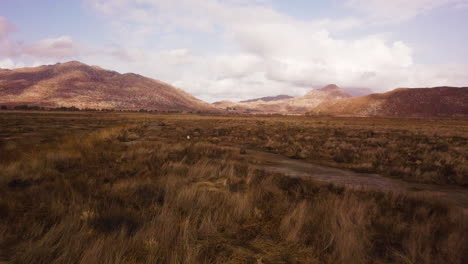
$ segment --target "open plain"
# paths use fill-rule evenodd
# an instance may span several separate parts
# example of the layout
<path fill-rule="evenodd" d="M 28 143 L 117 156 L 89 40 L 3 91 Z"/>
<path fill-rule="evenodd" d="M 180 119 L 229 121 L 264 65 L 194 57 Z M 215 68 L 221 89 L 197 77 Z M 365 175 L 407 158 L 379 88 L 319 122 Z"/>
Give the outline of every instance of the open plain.
<path fill-rule="evenodd" d="M 35 112 L 5 111 L 0 113 L 0 261 L 7 263 L 466 263 L 468 259 L 467 182 L 468 121 L 452 119 L 399 119 L 257 116 L 158 115 L 154 114 L 102 112 Z"/>

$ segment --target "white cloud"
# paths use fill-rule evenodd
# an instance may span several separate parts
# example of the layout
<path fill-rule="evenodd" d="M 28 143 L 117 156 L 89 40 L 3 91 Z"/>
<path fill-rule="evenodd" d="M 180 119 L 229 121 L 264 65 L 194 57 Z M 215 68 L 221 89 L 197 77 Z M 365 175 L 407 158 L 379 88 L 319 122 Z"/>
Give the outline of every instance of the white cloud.
<path fill-rule="evenodd" d="M 42 58 L 55 59 L 75 57 L 87 54 L 92 52 L 92 50 L 79 44 L 69 36 L 61 36 L 54 38 L 47 38 L 31 43 L 25 43 L 21 41 L 16 41 L 9 35 L 16 30 L 16 26 L 5 18 L 0 16 L 0 57 L 10 58 L 27 56 L 35 58 Z"/>
<path fill-rule="evenodd" d="M 0 68 L 7 69 L 11 69 L 24 67 L 25 66 L 24 64 L 20 62 L 16 62 L 9 58 L 5 58 L 5 59 L 0 60 Z"/>
<path fill-rule="evenodd" d="M 459 2 L 455 7 L 458 9 L 468 9 L 468 1 L 459 1 Z"/>
<path fill-rule="evenodd" d="M 359 10 L 369 16 L 373 21 L 382 23 L 395 22 L 400 22 L 411 19 L 419 15 L 440 7 L 446 6 L 455 7 L 463 6 L 467 4 L 468 0 L 389 0 L 346 0 L 346 6 Z"/>
<path fill-rule="evenodd" d="M 9 37 L 11 33 L 13 33 L 16 29 L 15 25 L 8 20 L 4 17 L 0 16 L 0 56 L 6 56 L 13 55 L 15 51 L 15 47 L 14 43 L 12 43 Z"/>
<path fill-rule="evenodd" d="M 69 36 L 59 36 L 61 37 L 44 39 L 31 44 L 23 45 L 21 53 L 26 54 L 35 57 L 58 58 L 76 57 L 84 53 L 84 48 L 78 44 Z"/>
<path fill-rule="evenodd" d="M 406 68 L 412 64 L 411 48 L 403 42 L 389 42 L 379 36 L 371 36 L 353 40 L 343 40 L 334 38 L 330 32 L 349 29 L 360 24 L 360 20 L 350 17 L 338 20 L 325 19 L 311 20 L 299 20 L 276 11 L 263 2 L 229 1 L 208 0 L 204 1 L 188 0 L 171 1 L 163 0 L 107 0 L 87 0 L 90 6 L 96 6 L 95 10 L 116 25 L 126 24 L 131 28 L 140 30 L 154 28 L 146 37 L 152 33 L 175 32 L 179 29 L 190 30 L 196 32 L 217 32 L 223 42 L 232 47 L 232 51 L 221 51 L 205 54 L 192 54 L 189 61 L 182 60 L 178 65 L 165 65 L 161 55 L 147 49 L 140 52 L 115 52 L 120 58 L 133 60 L 134 69 L 146 68 L 145 73 L 157 78 L 169 77 L 167 79 L 187 90 L 205 98 L 217 97 L 249 97 L 253 94 L 264 95 L 272 93 L 303 93 L 310 88 L 333 82 L 339 82 L 345 84 L 355 83 L 370 72 L 377 72 L 390 68 Z M 123 33 L 125 27 L 119 26 L 116 32 Z M 151 65 L 151 68 L 144 66 L 140 67 L 136 65 Z M 128 35 L 127 28 L 123 34 Z"/>
<path fill-rule="evenodd" d="M 0 41 L 1 41 L 7 38 L 9 34 L 10 34 L 15 31 L 16 27 L 9 21 L 4 17 L 0 16 Z"/>
<path fill-rule="evenodd" d="M 445 70 L 446 66 L 441 67 L 418 65 L 413 61 L 413 47 L 403 41 L 388 40 L 384 35 L 370 35 L 352 39 L 338 39 L 334 33 L 355 28 L 371 21 L 402 21 L 441 6 L 459 3 L 466 0 L 416 0 L 408 1 L 350 0 L 345 2 L 347 6 L 363 11 L 369 17 L 360 19 L 349 17 L 338 19 L 323 18 L 312 20 L 301 20 L 276 11 L 269 5 L 269 1 L 221 0 L 124 0 L 86 0 L 92 6 L 97 4 L 96 11 L 118 26 L 115 30 L 120 35 L 129 35 L 129 31 L 138 32 L 131 35 L 141 43 L 146 43 L 145 38 L 163 37 L 167 34 L 178 34 L 179 30 L 188 30 L 192 32 L 215 35 L 225 48 L 214 52 L 206 51 L 201 54 L 189 50 L 190 45 L 184 47 L 184 60 L 162 54 L 172 51 L 152 51 L 150 47 L 140 48 L 130 56 L 125 52 L 123 58 L 132 58 L 131 66 L 126 64 L 126 69 L 140 70 L 147 75 L 166 80 L 206 100 L 237 99 L 282 93 L 296 95 L 302 94 L 313 88 L 330 83 L 337 83 L 346 87 L 366 87 L 381 91 L 403 86 L 460 85 L 467 80 L 460 65 L 452 66 L 450 71 Z M 122 46 L 135 46 L 123 41 Z"/>

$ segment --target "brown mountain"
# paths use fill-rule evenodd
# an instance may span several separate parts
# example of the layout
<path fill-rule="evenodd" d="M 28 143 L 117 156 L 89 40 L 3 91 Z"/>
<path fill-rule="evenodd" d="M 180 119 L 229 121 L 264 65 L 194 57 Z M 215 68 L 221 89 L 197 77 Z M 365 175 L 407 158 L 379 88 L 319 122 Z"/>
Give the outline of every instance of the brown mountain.
<path fill-rule="evenodd" d="M 368 88 L 350 87 L 348 88 L 346 88 L 345 91 L 354 97 L 361 96 L 363 96 L 375 93 L 372 89 Z"/>
<path fill-rule="evenodd" d="M 310 112 L 310 114 L 345 116 L 373 116 L 426 117 L 449 116 L 455 117 L 458 116 L 468 116 L 468 87 L 461 88 L 451 87 L 437 87 L 433 88 L 400 88 L 389 92 L 345 99 L 334 100 L 322 103 Z"/>
<path fill-rule="evenodd" d="M 319 89 L 315 89 L 303 96 L 299 97 L 294 97 L 292 98 L 266 102 L 261 100 L 257 101 L 243 102 L 235 103 L 227 101 L 218 102 L 213 105 L 220 109 L 245 113 L 273 114 L 277 113 L 282 114 L 303 114 L 311 110 L 321 103 L 327 101 L 342 98 L 348 98 L 352 96 L 350 95 L 337 86 L 332 84 Z"/>
<path fill-rule="evenodd" d="M 218 111 L 213 106 L 200 100 L 181 90 L 163 82 L 131 73 L 121 74 L 114 71 L 105 70 L 96 66 L 89 66 L 79 62 L 74 61 L 43 66 L 0 71 L 0 104 L 11 105 L 27 104 L 36 106 L 53 107 L 69 107 L 107 109 L 117 109 L 134 110 L 141 109 L 167 111 Z"/>
<path fill-rule="evenodd" d="M 258 98 L 242 101 L 239 102 L 241 103 L 245 103 L 261 101 L 266 102 L 277 101 L 282 100 L 289 99 L 293 98 L 293 96 L 285 95 L 278 95 L 276 96 L 270 96 Z"/>

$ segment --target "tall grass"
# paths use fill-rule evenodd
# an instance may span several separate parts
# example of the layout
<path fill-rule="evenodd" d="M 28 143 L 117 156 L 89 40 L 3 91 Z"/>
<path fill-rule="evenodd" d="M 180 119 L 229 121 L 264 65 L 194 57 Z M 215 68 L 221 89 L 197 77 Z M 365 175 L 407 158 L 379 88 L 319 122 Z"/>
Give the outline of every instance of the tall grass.
<path fill-rule="evenodd" d="M 53 148 L 49 148 L 1 167 L 0 195 L 0 260 L 12 263 L 445 263 L 466 263 L 468 259 L 468 221 L 462 212 L 426 198 L 407 197 L 363 190 L 354 190 L 317 183 L 310 179 L 292 178 L 251 168 L 240 153 L 208 143 L 147 141 L 145 125 L 106 129 L 96 132 L 81 140 L 70 139 Z"/>
<path fill-rule="evenodd" d="M 211 142 L 215 144 L 241 146 L 276 153 L 297 159 L 302 159 L 315 163 L 362 172 L 378 173 L 390 177 L 400 178 L 407 181 L 440 184 L 468 185 L 468 122 L 463 120 L 360 119 L 356 118 L 330 119 L 290 117 L 276 118 L 212 118 L 186 117 L 165 120 L 166 126 L 159 132 L 159 136 L 169 140 L 191 135 L 194 140 Z"/>

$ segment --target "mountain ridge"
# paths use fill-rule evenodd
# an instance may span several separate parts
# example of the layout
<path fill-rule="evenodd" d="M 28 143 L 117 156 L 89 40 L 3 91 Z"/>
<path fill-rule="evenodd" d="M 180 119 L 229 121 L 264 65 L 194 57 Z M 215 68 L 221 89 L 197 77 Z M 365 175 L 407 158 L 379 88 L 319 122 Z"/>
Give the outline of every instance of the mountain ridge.
<path fill-rule="evenodd" d="M 425 117 L 450 116 L 468 116 L 468 87 L 459 87 L 442 86 L 430 88 L 398 88 L 388 92 L 382 93 L 376 93 L 364 96 L 342 99 L 333 100 L 321 103 L 307 114 L 313 115 L 352 116 L 366 116 Z"/>
<path fill-rule="evenodd" d="M 45 107 L 70 107 L 104 109 L 137 110 L 142 109 L 164 111 L 191 111 L 218 112 L 216 108 L 169 84 L 133 73 L 120 73 L 102 68 L 98 66 L 92 66 L 76 61 L 65 62 L 52 65 L 44 65 L 36 67 L 28 67 L 4 71 L 0 71 L 0 104 L 11 105 L 28 104 Z"/>
<path fill-rule="evenodd" d="M 347 98 L 352 96 L 350 95 L 336 85 L 332 84 L 318 89 L 313 89 L 303 96 L 295 97 L 279 100 L 265 102 L 260 100 L 256 101 L 234 103 L 229 101 L 222 101 L 212 104 L 217 107 L 231 112 L 246 113 L 269 114 L 303 114 L 309 111 L 322 102 L 325 101 L 341 98 Z"/>
<path fill-rule="evenodd" d="M 292 96 L 281 94 L 282 95 L 273 96 L 269 96 L 257 98 L 241 101 L 238 103 L 245 103 L 261 101 L 266 102 L 277 101 L 281 100 L 295 98 Z"/>

